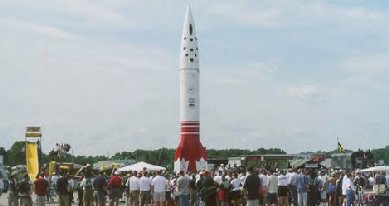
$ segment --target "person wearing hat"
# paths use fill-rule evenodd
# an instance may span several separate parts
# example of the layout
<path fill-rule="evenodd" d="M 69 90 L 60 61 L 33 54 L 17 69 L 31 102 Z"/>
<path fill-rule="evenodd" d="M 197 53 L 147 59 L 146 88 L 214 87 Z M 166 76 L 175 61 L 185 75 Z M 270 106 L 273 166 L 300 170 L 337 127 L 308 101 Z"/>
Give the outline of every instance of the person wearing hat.
<path fill-rule="evenodd" d="M 85 175 L 83 179 L 80 184 L 81 189 L 82 187 L 83 195 L 83 200 L 84 206 L 93 206 L 93 188 L 92 179 L 92 175 L 91 171 L 85 171 L 84 173 Z"/>
<path fill-rule="evenodd" d="M 120 174 L 119 171 L 115 170 L 113 174 L 113 175 L 108 182 L 108 186 L 110 189 L 110 200 L 109 205 L 112 206 L 116 203 L 116 206 L 119 204 L 119 199 L 121 198 L 122 194 L 121 188 L 122 184 L 122 178 L 118 175 Z"/>

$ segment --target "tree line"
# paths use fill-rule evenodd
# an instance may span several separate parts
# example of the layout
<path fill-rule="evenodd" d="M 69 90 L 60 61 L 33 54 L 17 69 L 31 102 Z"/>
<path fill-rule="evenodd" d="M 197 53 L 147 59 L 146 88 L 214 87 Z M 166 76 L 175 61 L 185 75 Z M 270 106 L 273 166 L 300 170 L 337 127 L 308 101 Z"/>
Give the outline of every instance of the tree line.
<path fill-rule="evenodd" d="M 115 160 L 129 160 L 144 161 L 153 164 L 166 166 L 173 165 L 175 149 L 169 148 L 159 148 L 161 149 L 149 150 L 140 149 L 130 152 L 129 151 L 117 152 L 111 157 L 100 155 L 94 156 L 74 155 L 68 154 L 61 160 L 64 162 L 72 162 L 77 164 L 84 165 L 88 163 L 92 164 L 98 161 Z M 208 158 L 216 158 L 237 157 L 246 155 L 267 154 L 286 154 L 286 152 L 279 148 L 259 148 L 255 150 L 241 149 L 207 149 Z M 26 160 L 25 155 L 25 141 L 17 141 L 7 150 L 0 148 L 0 155 L 4 154 L 4 164 L 9 166 L 20 165 L 24 165 Z M 389 145 L 385 147 L 371 150 L 375 160 L 383 160 L 387 163 L 389 163 Z M 49 162 L 50 158 L 48 154 L 42 153 L 41 155 L 43 164 Z M 337 150 L 325 152 L 328 157 Z"/>

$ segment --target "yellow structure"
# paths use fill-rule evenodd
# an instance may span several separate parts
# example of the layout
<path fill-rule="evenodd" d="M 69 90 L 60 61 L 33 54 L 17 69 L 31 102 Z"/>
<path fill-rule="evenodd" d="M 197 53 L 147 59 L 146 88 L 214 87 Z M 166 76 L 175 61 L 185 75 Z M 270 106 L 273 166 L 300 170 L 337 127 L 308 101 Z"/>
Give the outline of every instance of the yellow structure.
<path fill-rule="evenodd" d="M 26 161 L 27 171 L 31 181 L 36 179 L 36 176 L 39 172 L 39 162 L 38 151 L 38 147 L 36 142 L 26 142 Z"/>

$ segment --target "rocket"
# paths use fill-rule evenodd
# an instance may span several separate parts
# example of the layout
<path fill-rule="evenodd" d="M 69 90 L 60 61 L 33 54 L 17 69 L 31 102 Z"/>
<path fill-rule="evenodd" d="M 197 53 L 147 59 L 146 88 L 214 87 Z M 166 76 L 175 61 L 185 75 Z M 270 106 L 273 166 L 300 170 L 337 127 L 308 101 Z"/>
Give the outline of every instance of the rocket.
<path fill-rule="evenodd" d="M 202 145 L 200 141 L 200 116 L 199 112 L 200 106 L 199 63 L 199 55 L 198 40 L 196 34 L 195 26 L 192 14 L 189 5 L 186 11 L 180 49 L 180 128 L 180 142 L 175 152 L 174 161 L 174 171 L 178 172 L 181 171 L 186 171 L 194 172 L 207 169 L 207 157 L 206 150 Z"/>

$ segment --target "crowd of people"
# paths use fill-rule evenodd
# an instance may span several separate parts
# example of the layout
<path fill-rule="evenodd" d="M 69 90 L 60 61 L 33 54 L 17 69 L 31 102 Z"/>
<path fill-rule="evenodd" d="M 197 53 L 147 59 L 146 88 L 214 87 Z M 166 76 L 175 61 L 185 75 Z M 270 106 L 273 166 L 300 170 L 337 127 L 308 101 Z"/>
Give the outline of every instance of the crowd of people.
<path fill-rule="evenodd" d="M 244 205 L 251 206 L 267 205 L 290 206 L 310 206 L 319 205 L 324 202 L 329 206 L 339 206 L 344 205 L 349 206 L 361 200 L 363 190 L 370 189 L 379 192 L 386 191 L 388 184 L 387 177 L 379 173 L 374 177 L 359 171 L 347 171 L 329 172 L 325 170 L 307 169 L 302 168 L 285 170 L 272 170 L 249 168 L 245 171 L 239 171 L 220 168 L 214 171 L 201 171 L 197 173 L 186 173 L 182 170 L 177 174 L 164 171 L 150 172 L 145 167 L 143 171 L 136 171 L 120 172 L 114 169 L 110 175 L 103 171 L 94 174 L 90 166 L 85 166 L 75 176 L 69 176 L 65 171 L 59 174 L 53 173 L 50 178 L 44 173 L 38 175 L 35 181 L 31 182 L 28 175 L 24 175 L 23 179 L 18 181 L 12 173 L 9 178 L 8 201 L 8 206 L 28 206 L 32 205 L 43 206 L 56 196 L 59 206 L 69 206 L 76 202 L 76 198 L 72 196 L 77 193 L 77 206 L 118 206 L 121 200 L 128 206 L 236 206 Z M 34 199 L 30 196 L 35 192 Z"/>

